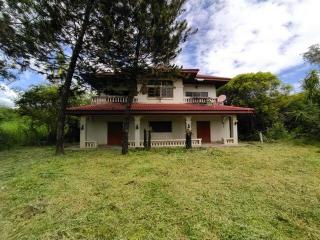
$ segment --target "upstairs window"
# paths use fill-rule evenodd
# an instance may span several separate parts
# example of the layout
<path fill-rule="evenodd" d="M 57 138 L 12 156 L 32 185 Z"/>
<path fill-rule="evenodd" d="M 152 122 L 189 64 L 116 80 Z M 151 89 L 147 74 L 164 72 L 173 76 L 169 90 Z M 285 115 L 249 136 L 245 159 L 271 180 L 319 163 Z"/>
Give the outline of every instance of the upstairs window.
<path fill-rule="evenodd" d="M 185 92 L 185 96 L 188 97 L 195 97 L 204 98 L 208 97 L 208 92 Z"/>
<path fill-rule="evenodd" d="M 149 125 L 151 128 L 153 132 L 172 132 L 172 122 L 168 121 L 151 121 L 150 120 Z"/>
<path fill-rule="evenodd" d="M 168 80 L 150 80 L 148 83 L 148 97 L 152 97 L 169 98 L 173 98 L 173 82 Z"/>

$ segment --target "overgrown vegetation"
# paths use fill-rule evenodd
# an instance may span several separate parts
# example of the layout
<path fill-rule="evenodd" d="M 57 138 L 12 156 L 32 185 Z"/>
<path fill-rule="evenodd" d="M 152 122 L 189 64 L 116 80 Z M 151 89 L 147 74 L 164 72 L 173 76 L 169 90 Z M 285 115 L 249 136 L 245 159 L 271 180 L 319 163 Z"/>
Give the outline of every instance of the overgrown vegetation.
<path fill-rule="evenodd" d="M 28 91 L 24 92 L 16 102 L 17 108 L 13 109 L 4 108 L 0 108 L 0 149 L 4 149 L 16 146 L 29 145 L 46 145 L 55 143 L 56 134 L 57 112 L 59 104 L 59 88 L 54 85 L 43 85 L 30 88 Z M 77 118 L 71 116 L 67 118 L 66 137 L 67 142 L 77 142 L 78 140 L 79 130 Z M 70 98 L 71 105 L 80 105 L 88 102 L 87 98 L 82 91 L 76 90 L 72 90 L 73 94 Z"/>
<path fill-rule="evenodd" d="M 238 75 L 222 88 L 220 89 L 220 93 L 226 94 L 228 98 L 228 104 L 251 107 L 255 109 L 255 115 L 252 117 L 244 116 L 239 118 L 239 138 L 245 140 L 257 140 L 258 136 L 258 132 L 262 132 L 268 140 L 273 140 L 290 137 L 311 138 L 320 139 L 320 80 L 318 71 L 312 70 L 306 77 L 301 84 L 301 92 L 292 94 L 290 85 L 283 84 L 274 74 L 266 72 L 251 73 Z M 317 46 L 313 46 L 309 51 L 317 51 L 314 53 L 307 52 L 305 56 L 308 61 L 315 64 L 317 60 L 315 57 L 320 51 Z M 320 67 L 320 60 L 317 62 Z M 316 59 L 309 59 L 311 57 Z"/>
<path fill-rule="evenodd" d="M 256 145 L 252 144 L 247 146 L 193 150 L 175 149 L 154 149 L 150 151 L 130 151 L 128 156 L 121 156 L 120 151 L 102 149 L 83 151 L 69 151 L 64 157 L 54 157 L 54 148 L 22 148 L 0 152 L 0 235 L 2 239 L 192 239 L 283 239 L 304 239 L 308 240 L 320 239 L 320 213 L 319 209 L 320 183 L 320 146 L 289 143 L 283 143 Z"/>

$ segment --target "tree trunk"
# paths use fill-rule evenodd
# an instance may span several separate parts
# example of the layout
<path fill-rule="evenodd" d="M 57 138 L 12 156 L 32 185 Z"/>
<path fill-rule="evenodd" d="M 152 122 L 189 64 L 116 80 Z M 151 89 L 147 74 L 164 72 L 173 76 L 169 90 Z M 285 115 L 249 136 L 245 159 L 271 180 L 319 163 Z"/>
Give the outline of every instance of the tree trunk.
<path fill-rule="evenodd" d="M 133 101 L 134 97 L 131 93 L 130 95 L 129 93 L 128 98 L 125 113 L 124 117 L 123 126 L 122 143 L 122 154 L 124 155 L 128 153 L 128 141 L 129 125 L 131 117 L 131 108 Z"/>
<path fill-rule="evenodd" d="M 73 50 L 66 77 L 61 93 L 60 98 L 60 106 L 58 112 L 57 128 L 56 145 L 56 155 L 64 154 L 64 133 L 66 114 L 66 109 L 70 92 L 70 88 L 77 61 L 82 48 L 83 43 L 83 39 L 89 24 L 90 17 L 94 3 L 94 1 L 89 0 L 86 7 L 85 12 L 84 19 L 82 24 L 80 33 L 77 39 L 75 46 Z"/>
<path fill-rule="evenodd" d="M 133 97 L 128 96 L 128 99 L 125 114 L 123 123 L 122 144 L 122 153 L 123 155 L 128 153 L 128 147 L 129 143 L 128 139 L 129 127 L 130 119 L 131 115 L 130 111 L 133 100 Z"/>
<path fill-rule="evenodd" d="M 129 92 L 127 102 L 124 119 L 123 125 L 123 129 L 122 150 L 122 154 L 124 155 L 128 153 L 128 138 L 129 126 L 131 115 L 131 107 L 135 96 L 137 91 L 137 76 L 138 62 L 140 54 L 140 49 L 141 41 L 140 30 L 137 36 L 137 43 L 135 49 L 135 58 L 133 66 L 133 73 L 131 70 L 130 75 Z"/>

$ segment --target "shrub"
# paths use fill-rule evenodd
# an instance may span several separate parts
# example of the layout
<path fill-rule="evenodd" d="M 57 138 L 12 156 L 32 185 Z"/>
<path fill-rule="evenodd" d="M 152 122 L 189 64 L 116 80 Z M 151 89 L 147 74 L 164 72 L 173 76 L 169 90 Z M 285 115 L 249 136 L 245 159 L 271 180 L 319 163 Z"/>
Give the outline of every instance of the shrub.
<path fill-rule="evenodd" d="M 269 140 L 275 140 L 287 138 L 291 135 L 289 133 L 282 122 L 277 122 L 273 124 L 272 127 L 267 129 L 265 135 L 268 141 Z"/>

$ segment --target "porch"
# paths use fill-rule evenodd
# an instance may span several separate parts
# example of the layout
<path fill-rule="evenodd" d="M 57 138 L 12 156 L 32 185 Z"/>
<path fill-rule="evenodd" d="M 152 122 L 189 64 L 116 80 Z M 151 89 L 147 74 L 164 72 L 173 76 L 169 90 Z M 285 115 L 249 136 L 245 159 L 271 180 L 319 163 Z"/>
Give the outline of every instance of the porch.
<path fill-rule="evenodd" d="M 186 128 L 192 132 L 192 147 L 200 147 L 204 145 L 213 144 L 234 145 L 238 143 L 237 130 L 237 115 L 179 115 L 175 116 L 163 115 L 135 115 L 130 122 L 129 127 L 129 148 L 144 148 L 144 131 L 151 131 L 151 148 L 164 147 L 185 147 L 185 138 Z M 121 145 L 122 137 L 122 116 L 111 115 L 103 116 L 80 116 L 80 148 L 95 148 L 100 145 L 115 146 Z"/>

